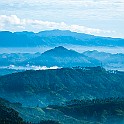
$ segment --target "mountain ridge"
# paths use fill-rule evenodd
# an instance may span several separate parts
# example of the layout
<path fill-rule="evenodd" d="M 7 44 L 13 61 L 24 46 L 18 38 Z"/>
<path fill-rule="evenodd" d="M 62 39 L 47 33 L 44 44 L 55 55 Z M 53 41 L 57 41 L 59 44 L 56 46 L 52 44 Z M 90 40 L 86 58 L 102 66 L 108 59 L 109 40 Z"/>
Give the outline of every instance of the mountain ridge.
<path fill-rule="evenodd" d="M 48 46 L 65 45 L 75 45 L 92 46 L 124 46 L 124 39 L 118 38 L 104 37 L 91 35 L 87 34 L 79 33 L 63 30 L 51 30 L 49 31 L 44 31 L 37 33 L 24 31 L 22 32 L 13 32 L 6 31 L 0 32 L 0 47 L 29 47 L 44 46 Z"/>
<path fill-rule="evenodd" d="M 7 100 L 19 102 L 24 104 L 25 105 L 34 105 L 38 104 L 44 106 L 44 105 L 62 103 L 65 101 L 73 99 L 85 99 L 113 97 L 121 97 L 123 96 L 124 88 L 124 83 L 123 85 L 124 77 L 124 73 L 116 71 L 112 72 L 106 71 L 103 68 L 99 67 L 89 67 L 83 68 L 76 67 L 74 68 L 68 68 L 45 70 L 34 71 L 32 70 L 23 72 L 15 73 L 3 76 L 0 77 L 0 96 L 7 99 Z"/>

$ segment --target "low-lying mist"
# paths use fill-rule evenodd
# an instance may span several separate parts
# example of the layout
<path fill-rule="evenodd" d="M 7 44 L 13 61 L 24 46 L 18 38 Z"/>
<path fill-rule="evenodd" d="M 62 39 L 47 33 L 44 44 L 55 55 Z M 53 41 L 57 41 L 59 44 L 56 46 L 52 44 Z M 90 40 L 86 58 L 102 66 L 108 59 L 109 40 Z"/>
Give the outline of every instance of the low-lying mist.
<path fill-rule="evenodd" d="M 42 66 L 37 66 L 33 65 L 29 66 L 31 65 L 21 66 L 10 65 L 8 66 L 1 66 L 0 69 L 8 69 L 19 70 L 23 70 L 21 71 L 26 70 L 42 70 L 55 69 L 59 69 L 62 67 L 54 66 L 50 67 Z"/>
<path fill-rule="evenodd" d="M 97 50 L 99 52 L 103 52 L 115 54 L 118 53 L 123 53 L 124 55 L 124 48 L 122 47 L 108 47 L 92 46 L 88 46 L 72 45 L 63 45 L 65 48 L 74 50 L 80 53 L 87 51 Z M 42 53 L 46 51 L 55 48 L 53 47 L 47 47 L 42 46 L 38 47 L 13 47 L 5 48 L 1 47 L 0 50 L 0 54 L 5 53 L 35 53 L 37 52 Z"/>

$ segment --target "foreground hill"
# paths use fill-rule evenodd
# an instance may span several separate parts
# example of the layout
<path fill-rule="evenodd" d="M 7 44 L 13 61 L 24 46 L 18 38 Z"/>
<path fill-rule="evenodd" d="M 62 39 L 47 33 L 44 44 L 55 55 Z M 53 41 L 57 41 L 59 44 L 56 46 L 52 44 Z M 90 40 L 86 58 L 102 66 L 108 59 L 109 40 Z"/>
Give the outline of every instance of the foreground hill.
<path fill-rule="evenodd" d="M 0 123 L 3 124 L 3 123 L 8 124 L 30 124 L 24 122 L 29 122 L 33 124 L 123 124 L 124 120 L 124 98 L 118 98 L 120 97 L 116 98 L 97 99 L 89 100 L 72 100 L 65 103 L 61 105 L 50 105 L 46 107 L 42 108 L 43 107 L 24 107 L 19 103 L 12 103 L 4 99 L 1 99 L 0 97 Z"/>
<path fill-rule="evenodd" d="M 109 72 L 100 67 L 96 67 L 90 68 L 66 68 L 54 70 L 29 71 L 12 74 L 0 77 L 0 96 L 5 98 L 11 101 L 20 102 L 26 105 L 36 106 L 37 105 L 43 106 L 51 104 L 55 104 L 62 103 L 68 100 L 77 99 L 87 99 L 96 98 L 117 97 L 122 97 L 124 92 L 124 73 L 122 72 Z"/>
<path fill-rule="evenodd" d="M 8 106 L 9 102 L 5 100 L 0 98 L 0 124 L 24 124 L 23 120 L 20 116 L 19 118 L 19 113 L 13 109 L 9 107 Z"/>
<path fill-rule="evenodd" d="M 115 38 L 101 37 L 85 34 L 68 31 L 54 30 L 50 31 L 45 31 L 37 33 L 29 32 L 15 32 L 15 33 L 4 31 L 5 32 L 0 32 L 0 47 L 29 47 L 44 46 L 48 46 L 65 45 L 75 45 L 92 46 L 119 46 L 123 47 L 124 45 L 124 39 Z"/>
<path fill-rule="evenodd" d="M 81 120 L 89 121 L 93 123 L 94 124 L 123 124 L 124 122 L 124 98 L 108 98 L 106 99 L 102 99 L 84 100 L 73 100 L 66 103 L 65 105 L 61 106 L 56 105 L 52 106 L 48 106 L 52 109 L 60 111 L 64 113 L 65 115 L 70 116 L 76 119 Z"/>
<path fill-rule="evenodd" d="M 34 107 L 34 108 L 29 107 L 31 108 L 22 107 L 21 103 L 12 103 L 2 98 L 0 98 L 0 124 L 61 124 L 57 121 L 55 121 L 50 118 L 51 117 L 46 114 L 45 116 L 45 111 L 43 116 L 43 111 L 42 109 L 37 107 L 38 108 Z M 49 119 L 51 120 L 48 120 Z"/>

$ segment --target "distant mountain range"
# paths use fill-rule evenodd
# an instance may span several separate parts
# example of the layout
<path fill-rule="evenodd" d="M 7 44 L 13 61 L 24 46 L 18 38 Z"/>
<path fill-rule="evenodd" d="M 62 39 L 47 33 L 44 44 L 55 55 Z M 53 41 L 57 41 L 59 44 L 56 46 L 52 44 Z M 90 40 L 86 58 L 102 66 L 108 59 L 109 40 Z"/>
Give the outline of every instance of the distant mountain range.
<path fill-rule="evenodd" d="M 82 54 L 87 56 L 98 60 L 101 61 L 103 67 L 107 68 L 105 69 L 123 70 L 124 72 L 124 54 L 118 53 L 119 54 L 114 54 L 102 52 L 99 52 L 95 50 L 93 51 L 87 51 Z"/>
<path fill-rule="evenodd" d="M 39 56 L 42 54 L 38 53 L 33 54 L 27 53 L 13 53 L 7 54 L 9 53 L 2 53 L 4 54 L 0 54 L 0 66 L 5 66 L 14 65 L 18 65 L 18 64 L 28 60 L 29 59 L 31 59 Z"/>
<path fill-rule="evenodd" d="M 0 32 L 0 47 L 29 47 L 46 46 L 50 46 L 67 45 L 75 45 L 92 46 L 119 46 L 123 47 L 124 45 L 124 39 L 117 38 L 103 37 L 96 36 L 80 33 L 72 32 L 67 30 L 67 31 L 56 30 L 52 30 L 50 31 L 44 31 L 37 33 L 29 32 L 23 31 L 25 32 L 16 32 L 14 33 L 6 31 Z"/>
<path fill-rule="evenodd" d="M 124 54 L 114 54 L 102 52 L 99 52 L 95 50 L 93 51 L 86 51 L 82 53 L 79 53 L 73 50 L 69 50 L 61 46 L 57 47 L 54 47 L 56 48 L 45 51 L 47 52 L 41 53 L 37 53 L 33 54 L 27 53 L 13 53 L 9 54 L 5 53 L 4 54 L 0 54 L 0 75 L 3 75 L 15 72 L 26 70 L 34 69 L 42 69 L 43 66 L 45 66 L 49 68 L 54 66 L 59 67 L 73 67 L 77 66 L 86 67 L 90 67 L 101 66 L 107 69 L 112 70 L 117 70 L 124 71 Z"/>

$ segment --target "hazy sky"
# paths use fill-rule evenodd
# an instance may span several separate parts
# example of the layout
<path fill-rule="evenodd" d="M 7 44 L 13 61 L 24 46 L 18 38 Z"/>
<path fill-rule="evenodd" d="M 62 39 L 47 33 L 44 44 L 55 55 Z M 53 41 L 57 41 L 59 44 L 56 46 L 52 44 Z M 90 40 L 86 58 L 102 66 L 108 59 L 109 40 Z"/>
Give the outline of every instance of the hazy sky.
<path fill-rule="evenodd" d="M 124 39 L 124 0 L 5 0 L 1 0 L 0 3 L 0 30 L 19 31 L 27 30 L 28 31 L 32 31 L 36 32 L 44 30 L 56 29 L 69 30 L 79 32 L 92 34 L 106 36 L 119 37 L 123 37 Z"/>

